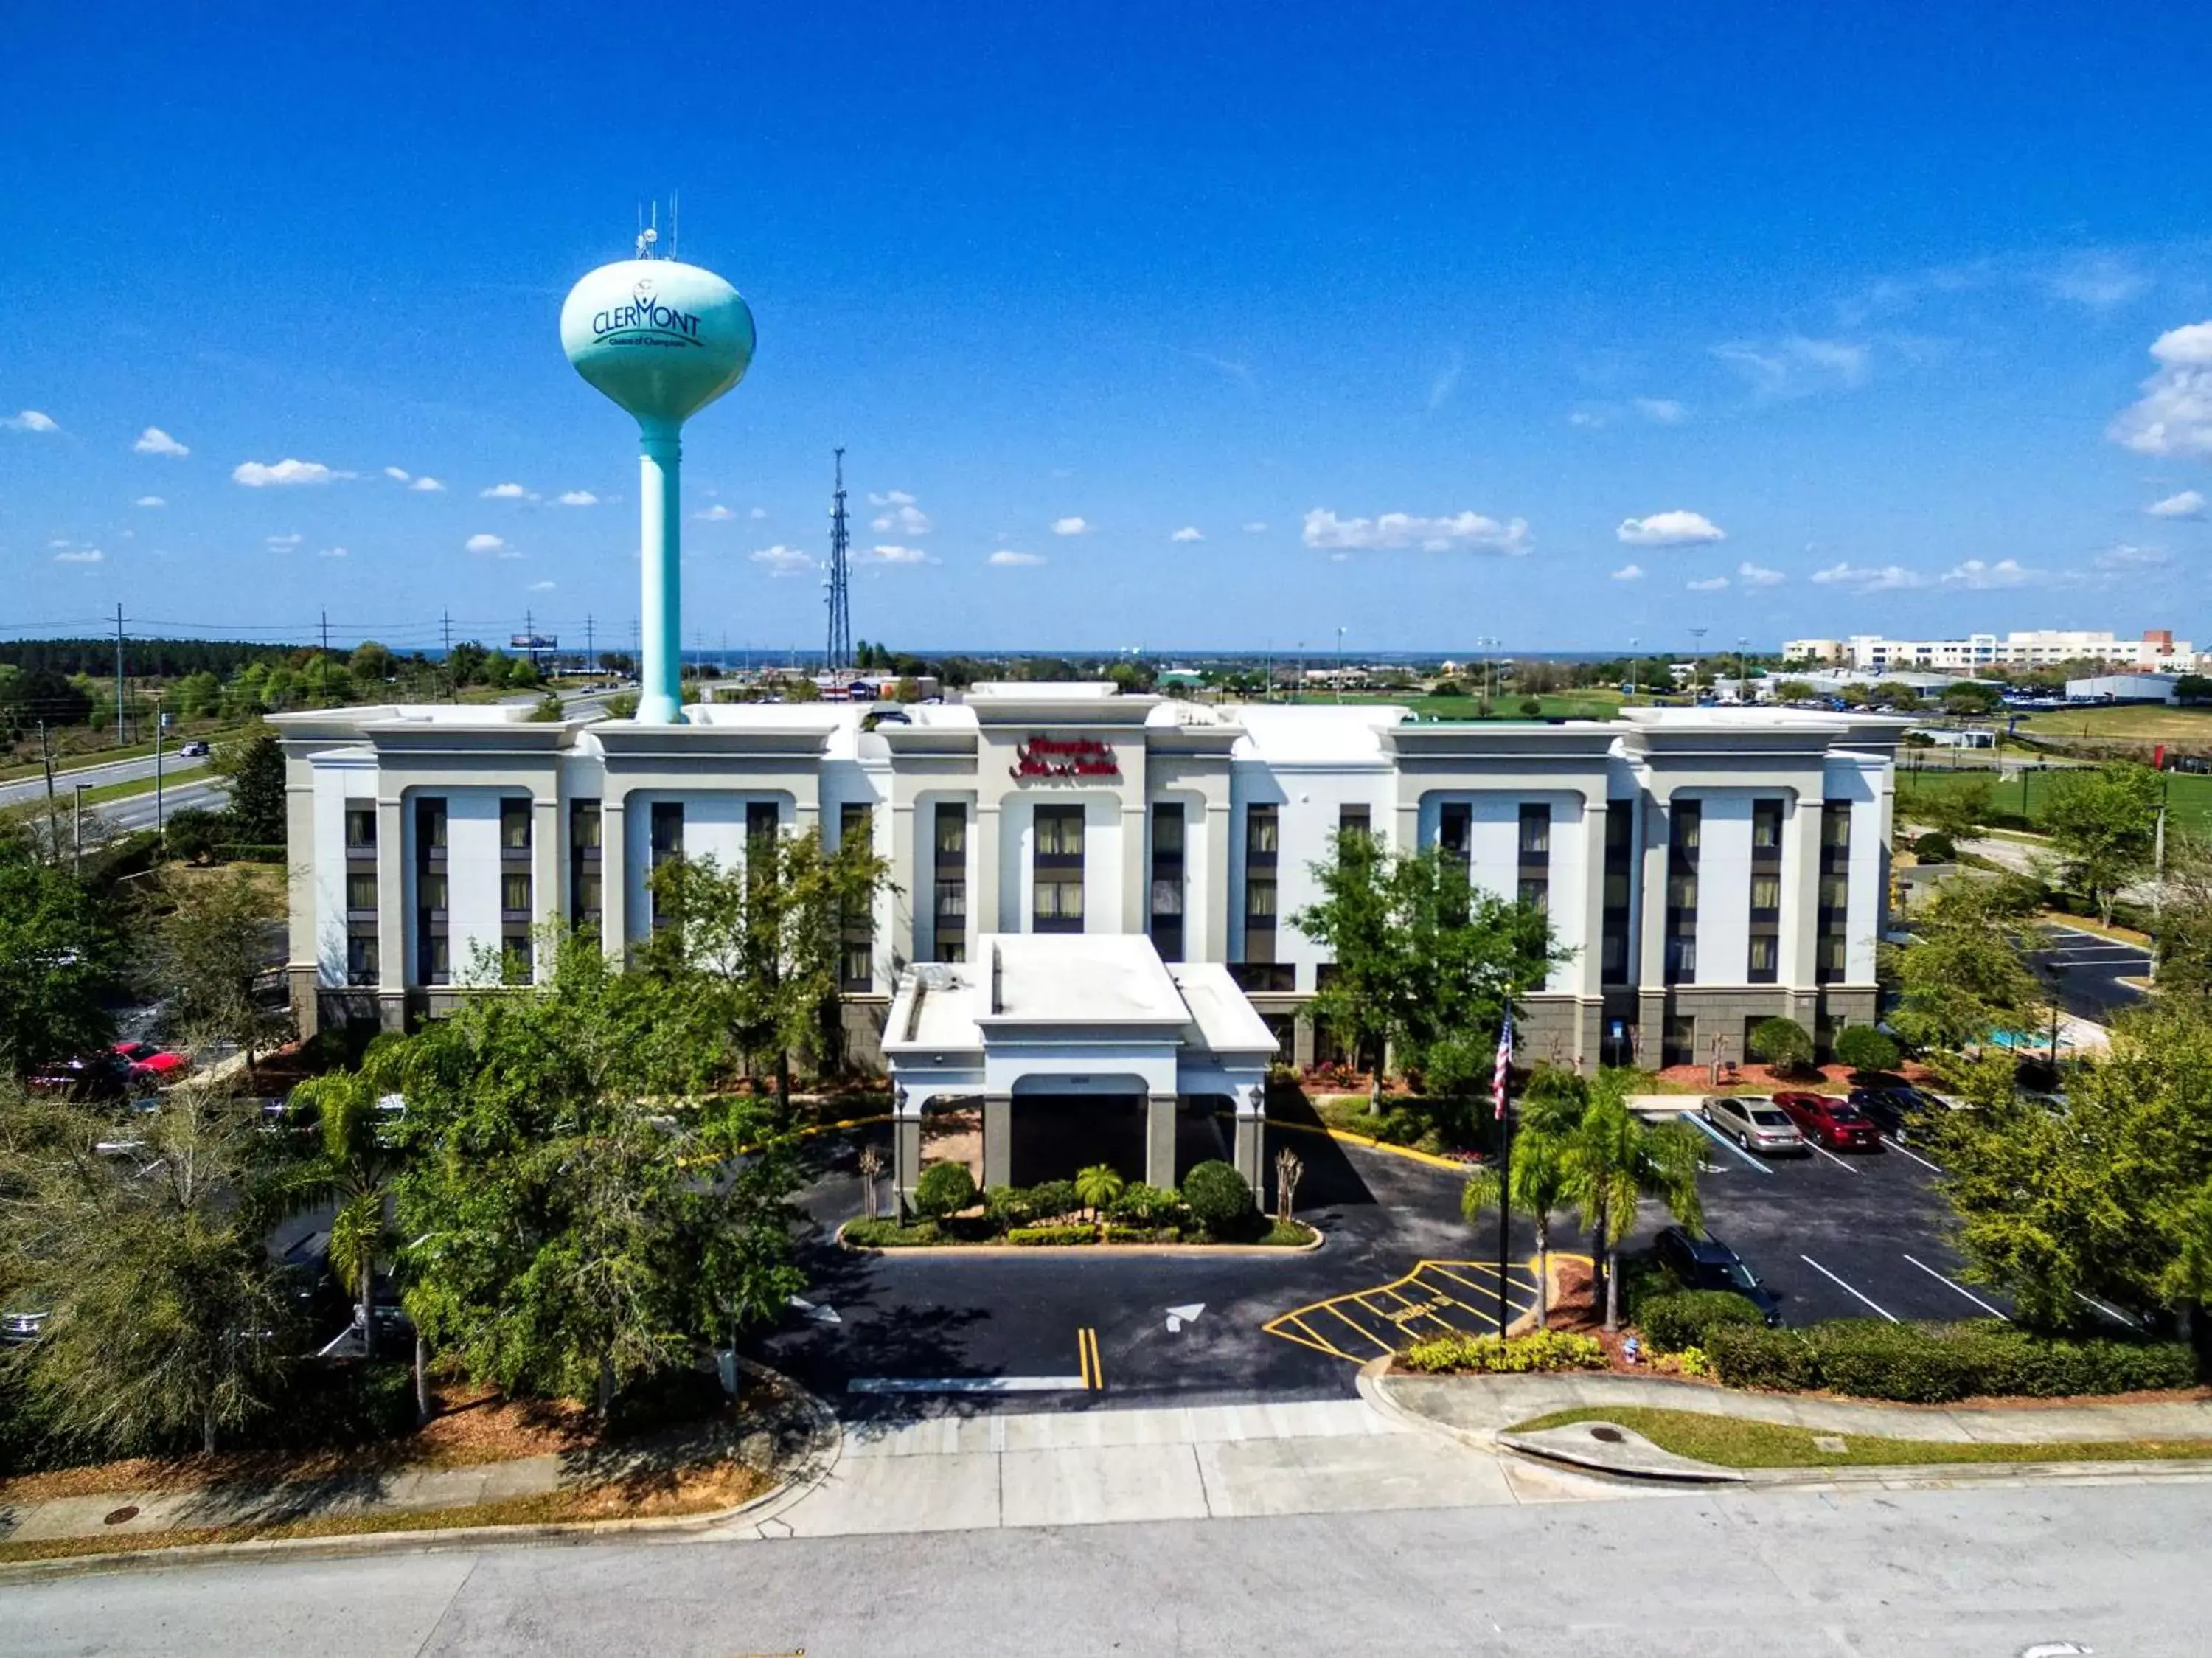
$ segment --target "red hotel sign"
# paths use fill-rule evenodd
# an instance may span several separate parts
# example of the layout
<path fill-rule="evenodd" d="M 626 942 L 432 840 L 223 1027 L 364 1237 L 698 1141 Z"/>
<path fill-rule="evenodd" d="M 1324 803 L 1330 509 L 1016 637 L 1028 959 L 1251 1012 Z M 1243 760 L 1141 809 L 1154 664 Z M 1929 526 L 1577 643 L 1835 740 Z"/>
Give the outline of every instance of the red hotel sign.
<path fill-rule="evenodd" d="M 1035 778 L 1068 779 L 1085 777 L 1119 777 L 1119 766 L 1109 746 L 1090 739 L 1060 740 L 1035 736 L 1017 747 L 1017 764 L 1010 769 L 1010 776 L 1018 780 Z"/>

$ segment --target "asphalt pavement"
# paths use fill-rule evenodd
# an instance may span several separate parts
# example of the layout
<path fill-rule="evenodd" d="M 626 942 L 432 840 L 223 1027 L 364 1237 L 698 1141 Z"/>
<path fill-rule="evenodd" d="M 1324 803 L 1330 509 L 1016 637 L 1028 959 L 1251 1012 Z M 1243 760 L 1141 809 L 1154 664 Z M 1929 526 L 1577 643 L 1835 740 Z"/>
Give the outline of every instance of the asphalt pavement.
<path fill-rule="evenodd" d="M 2142 992 L 2120 981 L 2148 974 L 2151 957 L 2146 949 L 2060 924 L 2041 929 L 2048 947 L 2037 952 L 2033 959 L 2039 969 L 2055 972 L 2060 1004 L 2068 1015 L 2108 1026 L 2115 1015 L 2140 1003 Z"/>
<path fill-rule="evenodd" d="M 55 775 L 57 801 L 65 810 L 76 783 L 94 789 L 155 777 L 155 765 L 152 756 L 72 768 L 58 765 Z M 46 785 L 42 773 L 0 785 L 0 809 L 44 801 Z M 208 762 L 205 758 L 181 759 L 173 749 L 163 756 L 161 771 L 165 779 L 195 782 L 203 778 Z"/>

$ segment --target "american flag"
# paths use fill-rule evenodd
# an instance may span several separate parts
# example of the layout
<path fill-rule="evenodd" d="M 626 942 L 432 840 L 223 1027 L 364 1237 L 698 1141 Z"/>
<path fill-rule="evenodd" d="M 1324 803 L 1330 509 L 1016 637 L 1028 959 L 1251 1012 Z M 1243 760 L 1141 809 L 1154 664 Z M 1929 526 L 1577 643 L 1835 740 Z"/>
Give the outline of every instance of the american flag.
<path fill-rule="evenodd" d="M 1492 1096 L 1496 1118 L 1502 1122 L 1504 1118 L 1514 1039 L 1511 1006 L 1509 1002 L 1504 1014 L 1499 1043 L 1497 1051 L 1493 1073 Z"/>

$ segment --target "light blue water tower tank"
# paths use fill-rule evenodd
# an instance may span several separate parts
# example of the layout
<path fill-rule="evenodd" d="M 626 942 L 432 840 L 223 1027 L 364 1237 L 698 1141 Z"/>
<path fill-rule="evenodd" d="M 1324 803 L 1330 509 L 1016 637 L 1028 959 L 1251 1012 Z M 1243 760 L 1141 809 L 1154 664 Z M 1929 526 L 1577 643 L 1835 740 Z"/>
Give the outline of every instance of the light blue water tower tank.
<path fill-rule="evenodd" d="M 737 385 L 749 368 L 757 339 L 752 315 L 743 296 L 725 279 L 698 266 L 652 257 L 656 235 L 647 230 L 639 239 L 639 257 L 599 267 L 581 278 L 565 300 L 560 320 L 562 347 L 581 377 L 637 419 L 641 435 L 641 692 L 636 717 L 641 722 L 677 723 L 681 722 L 680 468 L 682 423 Z"/>

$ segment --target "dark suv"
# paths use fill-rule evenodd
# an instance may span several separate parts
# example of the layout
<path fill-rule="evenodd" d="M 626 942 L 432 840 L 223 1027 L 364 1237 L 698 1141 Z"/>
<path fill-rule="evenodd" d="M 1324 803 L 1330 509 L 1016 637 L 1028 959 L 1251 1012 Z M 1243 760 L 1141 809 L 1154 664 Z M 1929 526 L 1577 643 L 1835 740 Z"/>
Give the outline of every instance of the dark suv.
<path fill-rule="evenodd" d="M 1695 1237 L 1681 1226 L 1670 1226 L 1659 1234 L 1655 1245 L 1656 1258 L 1688 1289 L 1731 1291 L 1741 1295 L 1758 1308 L 1768 1326 L 1780 1325 L 1780 1300 L 1724 1242 L 1713 1236 Z"/>

